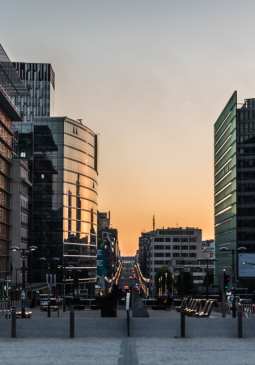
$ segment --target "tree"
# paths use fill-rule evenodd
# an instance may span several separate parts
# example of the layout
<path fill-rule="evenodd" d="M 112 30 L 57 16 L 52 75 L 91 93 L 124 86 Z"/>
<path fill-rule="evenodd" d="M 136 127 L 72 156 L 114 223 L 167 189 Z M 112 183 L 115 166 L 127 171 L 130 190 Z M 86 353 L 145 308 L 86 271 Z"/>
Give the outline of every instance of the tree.
<path fill-rule="evenodd" d="M 193 278 L 191 272 L 182 270 L 177 277 L 176 285 L 177 289 L 179 295 L 190 295 L 191 293 L 192 282 Z"/>
<path fill-rule="evenodd" d="M 156 289 L 158 293 L 159 291 L 159 278 L 163 277 L 162 278 L 162 284 L 161 282 L 162 292 L 165 292 L 165 283 L 166 285 L 165 278 L 165 273 L 167 273 L 167 286 L 168 292 L 172 293 L 171 292 L 172 288 L 172 274 L 171 270 L 167 267 L 162 266 L 156 273 L 154 279 L 156 285 Z"/>
<path fill-rule="evenodd" d="M 208 270 L 208 286 L 209 286 L 214 283 L 214 274 L 213 270 Z M 206 286 L 207 284 L 207 273 L 204 277 L 203 284 L 203 286 Z"/>

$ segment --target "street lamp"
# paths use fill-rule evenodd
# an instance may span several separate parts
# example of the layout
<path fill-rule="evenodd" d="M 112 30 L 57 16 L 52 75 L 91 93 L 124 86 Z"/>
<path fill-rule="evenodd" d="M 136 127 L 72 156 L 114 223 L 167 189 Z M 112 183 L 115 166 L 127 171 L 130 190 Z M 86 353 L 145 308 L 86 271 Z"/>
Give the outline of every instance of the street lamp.
<path fill-rule="evenodd" d="M 47 259 L 43 257 L 44 258 L 40 258 L 39 261 L 47 261 L 48 263 L 48 318 L 51 317 L 50 308 L 50 288 L 51 290 L 50 283 L 50 261 L 59 261 L 59 258 L 57 258 Z"/>
<path fill-rule="evenodd" d="M 234 256 L 234 252 L 238 252 L 247 251 L 247 248 L 245 247 L 240 247 L 236 250 L 233 249 L 231 250 L 229 248 L 225 247 L 222 247 L 218 250 L 222 251 L 232 251 L 232 285 L 234 289 L 234 297 L 233 304 L 232 317 L 235 318 L 236 318 L 236 314 L 235 297 L 235 267 Z M 236 266 L 237 264 L 237 257 L 236 259 Z"/>
<path fill-rule="evenodd" d="M 175 278 L 173 273 L 172 278 L 172 296 L 173 298 L 174 286 L 174 278 Z"/>
<path fill-rule="evenodd" d="M 38 248 L 35 246 L 31 246 L 27 249 L 28 248 L 20 248 L 16 246 L 13 246 L 9 249 L 14 252 L 18 251 L 22 251 L 22 318 L 26 318 L 25 311 L 25 253 L 23 252 L 30 250 L 35 250 Z M 16 272 L 17 274 L 17 271 Z"/>
<path fill-rule="evenodd" d="M 201 262 L 206 261 L 206 300 L 208 300 L 208 285 L 209 287 L 208 278 L 208 264 L 209 262 L 213 262 L 218 261 L 216 258 L 212 258 L 208 259 L 198 258 L 197 261 Z"/>

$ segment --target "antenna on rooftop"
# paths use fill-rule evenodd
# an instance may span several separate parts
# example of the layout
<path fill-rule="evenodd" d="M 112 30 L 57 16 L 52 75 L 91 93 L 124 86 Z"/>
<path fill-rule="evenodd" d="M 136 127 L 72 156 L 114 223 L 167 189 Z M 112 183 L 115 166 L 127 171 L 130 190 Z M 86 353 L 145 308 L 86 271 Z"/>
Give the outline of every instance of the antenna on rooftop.
<path fill-rule="evenodd" d="M 153 215 L 153 231 L 155 231 L 155 215 Z"/>

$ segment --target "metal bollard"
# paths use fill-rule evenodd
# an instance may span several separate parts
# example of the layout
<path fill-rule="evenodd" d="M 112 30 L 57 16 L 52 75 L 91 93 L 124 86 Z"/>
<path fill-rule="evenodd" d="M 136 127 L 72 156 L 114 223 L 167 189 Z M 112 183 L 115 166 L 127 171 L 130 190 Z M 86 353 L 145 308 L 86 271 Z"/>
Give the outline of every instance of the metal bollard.
<path fill-rule="evenodd" d="M 13 305 L 11 310 L 12 318 L 11 316 L 12 320 L 12 323 L 11 328 L 12 328 L 11 332 L 11 336 L 12 338 L 16 338 L 16 307 L 14 306 Z"/>
<path fill-rule="evenodd" d="M 242 307 L 240 304 L 238 307 L 238 338 L 242 338 Z"/>
<path fill-rule="evenodd" d="M 70 338 L 74 338 L 74 308 L 72 305 L 70 308 Z"/>
<path fill-rule="evenodd" d="M 181 338 L 185 338 L 185 309 L 184 311 L 185 307 L 183 305 L 181 308 Z"/>

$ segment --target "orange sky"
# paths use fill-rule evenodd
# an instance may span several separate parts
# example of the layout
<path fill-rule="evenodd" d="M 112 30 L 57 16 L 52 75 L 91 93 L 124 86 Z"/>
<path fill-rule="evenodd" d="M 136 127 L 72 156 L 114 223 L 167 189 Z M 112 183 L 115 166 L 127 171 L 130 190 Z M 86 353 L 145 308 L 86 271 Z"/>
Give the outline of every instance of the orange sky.
<path fill-rule="evenodd" d="M 1 42 L 12 61 L 51 62 L 56 75 L 56 106 L 55 115 L 66 115 L 73 119 L 82 118 L 84 124 L 99 134 L 99 211 L 111 211 L 112 226 L 118 229 L 122 255 L 134 255 L 138 245 L 138 238 L 142 230 L 152 230 L 152 216 L 156 216 L 156 227 L 198 227 L 202 229 L 203 239 L 213 238 L 213 125 L 234 90 L 238 90 L 239 102 L 255 96 L 254 83 L 254 65 L 255 51 L 251 41 L 255 26 L 254 19 L 255 2 L 249 2 L 249 7 L 240 12 L 240 2 L 234 0 L 230 3 L 224 0 L 204 3 L 201 7 L 201 1 L 141 0 L 115 1 L 46 0 L 42 2 L 12 0 L 1 5 L 1 27 L 9 31 L 1 31 Z M 12 27 L 8 22 L 12 13 Z M 25 18 L 20 18 L 21 13 L 26 14 Z"/>

